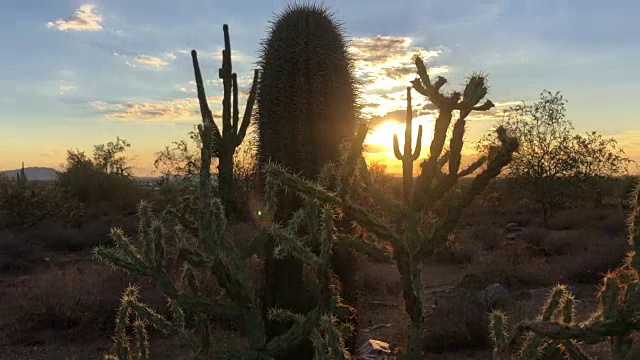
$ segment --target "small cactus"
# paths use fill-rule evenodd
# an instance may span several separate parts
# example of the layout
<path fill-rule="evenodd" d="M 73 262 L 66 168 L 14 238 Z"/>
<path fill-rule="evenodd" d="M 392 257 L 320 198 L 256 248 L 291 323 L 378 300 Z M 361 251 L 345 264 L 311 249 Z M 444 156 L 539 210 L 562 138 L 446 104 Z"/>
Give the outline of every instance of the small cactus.
<path fill-rule="evenodd" d="M 20 170 L 16 175 L 16 182 L 19 189 L 25 189 L 28 181 L 24 166 L 24 162 L 22 162 L 22 166 Z"/>

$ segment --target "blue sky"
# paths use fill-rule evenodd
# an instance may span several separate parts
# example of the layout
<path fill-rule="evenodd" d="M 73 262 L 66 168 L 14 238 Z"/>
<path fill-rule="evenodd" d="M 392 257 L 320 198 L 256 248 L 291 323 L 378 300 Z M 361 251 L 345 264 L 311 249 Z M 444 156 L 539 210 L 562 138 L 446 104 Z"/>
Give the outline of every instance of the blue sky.
<path fill-rule="evenodd" d="M 243 86 L 248 88 L 260 41 L 265 38 L 269 21 L 290 2 L 281 0 L 178 0 L 98 0 L 94 1 L 28 0 L 3 2 L 0 23 L 0 169 L 12 169 L 20 165 L 60 167 L 69 148 L 91 151 L 92 145 L 114 140 L 118 135 L 132 143 L 130 154 L 138 175 L 151 173 L 154 154 L 172 141 L 182 139 L 199 119 L 189 52 L 193 48 L 199 51 L 203 75 L 210 79 L 207 88 L 212 107 L 217 108 L 221 88 L 217 79 L 222 43 L 222 23 L 230 26 L 235 69 Z M 640 26 L 637 19 L 640 14 L 640 1 L 502 0 L 478 1 L 468 0 L 317 0 L 335 11 L 335 18 L 342 22 L 357 59 L 358 75 L 371 80 L 364 90 L 365 113 L 378 119 L 393 119 L 393 112 L 404 108 L 403 90 L 413 75 L 388 78 L 389 70 L 411 68 L 411 55 L 417 51 L 423 53 L 433 71 L 447 77 L 454 88 L 460 88 L 466 76 L 477 70 L 489 74 L 490 99 L 503 108 L 518 101 L 535 101 L 542 89 L 560 90 L 568 100 L 567 115 L 578 131 L 596 130 L 615 137 L 631 157 L 640 161 L 640 124 L 635 109 L 640 81 Z M 490 115 L 474 120 L 467 140 L 474 140 L 493 125 Z M 372 137 L 372 142 L 390 145 L 393 139 L 384 137 Z"/>

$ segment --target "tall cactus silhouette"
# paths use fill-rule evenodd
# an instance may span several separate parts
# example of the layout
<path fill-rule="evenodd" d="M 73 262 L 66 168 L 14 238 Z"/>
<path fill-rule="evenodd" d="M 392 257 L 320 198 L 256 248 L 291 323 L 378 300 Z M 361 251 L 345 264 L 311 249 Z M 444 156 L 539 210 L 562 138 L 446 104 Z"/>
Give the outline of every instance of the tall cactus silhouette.
<path fill-rule="evenodd" d="M 274 20 L 268 36 L 262 45 L 262 51 L 259 63 L 262 71 L 259 82 L 257 101 L 257 119 L 259 143 L 257 151 L 258 162 L 260 169 L 272 162 L 309 180 L 317 180 L 323 167 L 328 164 L 339 162 L 342 156 L 341 147 L 345 141 L 353 137 L 359 113 L 357 102 L 356 82 L 353 75 L 353 62 L 348 53 L 342 30 L 326 9 L 313 5 L 291 5 Z M 297 259 L 290 257 L 275 259 L 268 256 L 266 263 L 267 288 L 266 307 L 281 307 L 300 312 L 307 312 L 315 301 L 305 289 L 302 264 Z M 278 207 L 272 215 L 275 222 L 286 222 L 302 206 L 301 198 L 296 194 L 282 190 L 278 196 Z M 277 324 L 268 327 L 268 333 L 273 337 L 284 330 Z M 267 241 L 267 254 L 273 254 L 274 241 Z"/>
<path fill-rule="evenodd" d="M 412 137 L 412 125 L 413 113 L 411 99 L 411 87 L 407 87 L 406 91 L 407 95 L 407 105 L 405 125 L 405 131 L 404 154 L 400 150 L 397 133 L 393 135 L 393 141 L 394 153 L 397 159 L 402 161 L 403 165 L 403 192 L 405 201 L 409 201 L 413 184 L 413 162 L 419 158 L 421 150 L 422 136 L 422 125 L 419 125 L 415 149 L 413 152 L 411 147 Z"/>
<path fill-rule="evenodd" d="M 253 82 L 249 93 L 242 120 L 241 122 L 239 116 L 239 96 L 237 74 L 232 72 L 231 49 L 228 24 L 223 24 L 224 48 L 222 52 L 222 66 L 219 70 L 219 76 L 223 81 L 223 90 L 222 133 L 213 120 L 213 115 L 208 105 L 202 76 L 198 61 L 197 52 L 193 49 L 191 53 L 201 114 L 203 119 L 212 123 L 213 149 L 213 156 L 219 158 L 218 169 L 218 181 L 221 200 L 227 214 L 233 214 L 236 191 L 234 180 L 234 154 L 245 138 L 251 119 L 257 91 L 257 82 L 259 75 L 259 70 L 254 70 Z M 202 132 L 202 124 L 198 127 Z"/>

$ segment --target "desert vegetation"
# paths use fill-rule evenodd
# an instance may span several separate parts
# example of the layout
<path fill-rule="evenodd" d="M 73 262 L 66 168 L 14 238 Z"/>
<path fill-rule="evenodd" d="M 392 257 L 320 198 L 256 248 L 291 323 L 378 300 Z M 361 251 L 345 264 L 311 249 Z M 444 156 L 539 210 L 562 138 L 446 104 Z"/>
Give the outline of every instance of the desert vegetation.
<path fill-rule="evenodd" d="M 189 135 L 157 152 L 155 166 L 162 176 L 147 187 L 134 178 L 126 152 L 130 145 L 124 138 L 94 146 L 91 158 L 79 150 L 68 150 L 66 163 L 54 182 L 31 181 L 23 169 L 10 178 L 0 177 L 0 359 L 484 359 L 639 359 L 637 338 L 639 302 L 640 183 L 627 172 L 630 162 L 614 141 L 596 133 L 576 134 L 564 113 L 566 101 L 559 92 L 542 91 L 539 101 L 510 109 L 492 132 L 476 144 L 477 158 L 464 158 L 466 124 L 472 114 L 492 110 L 487 76 L 472 73 L 460 91 L 445 91 L 446 78 L 432 77 L 422 57 L 414 56 L 416 76 L 406 91 L 406 129 L 402 148 L 397 134 L 393 135 L 393 151 L 402 165 L 402 177 L 386 173 L 384 164 L 367 162 L 365 142 L 369 128 L 359 109 L 360 86 L 353 75 L 353 62 L 343 30 L 325 8 L 296 4 L 277 17 L 269 29 L 242 115 L 229 26 L 223 25 L 222 80 L 222 121 L 216 124 L 205 93 L 206 69 L 200 69 L 197 51 L 190 52 L 202 120 Z M 432 135 L 427 137 L 420 126 L 416 142 L 412 142 L 413 97 L 423 96 L 438 110 Z"/>

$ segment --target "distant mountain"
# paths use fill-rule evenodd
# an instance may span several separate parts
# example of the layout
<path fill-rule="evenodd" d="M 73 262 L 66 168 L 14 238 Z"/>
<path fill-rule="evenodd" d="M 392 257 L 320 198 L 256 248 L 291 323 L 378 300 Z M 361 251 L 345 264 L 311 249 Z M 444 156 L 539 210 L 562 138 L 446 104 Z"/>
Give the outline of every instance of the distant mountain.
<path fill-rule="evenodd" d="M 24 169 L 28 180 L 52 181 L 57 179 L 56 170 L 52 168 L 42 167 L 29 167 Z M 16 174 L 21 171 L 19 169 L 14 170 L 0 171 L 0 175 L 3 175 L 11 178 L 15 178 Z"/>

